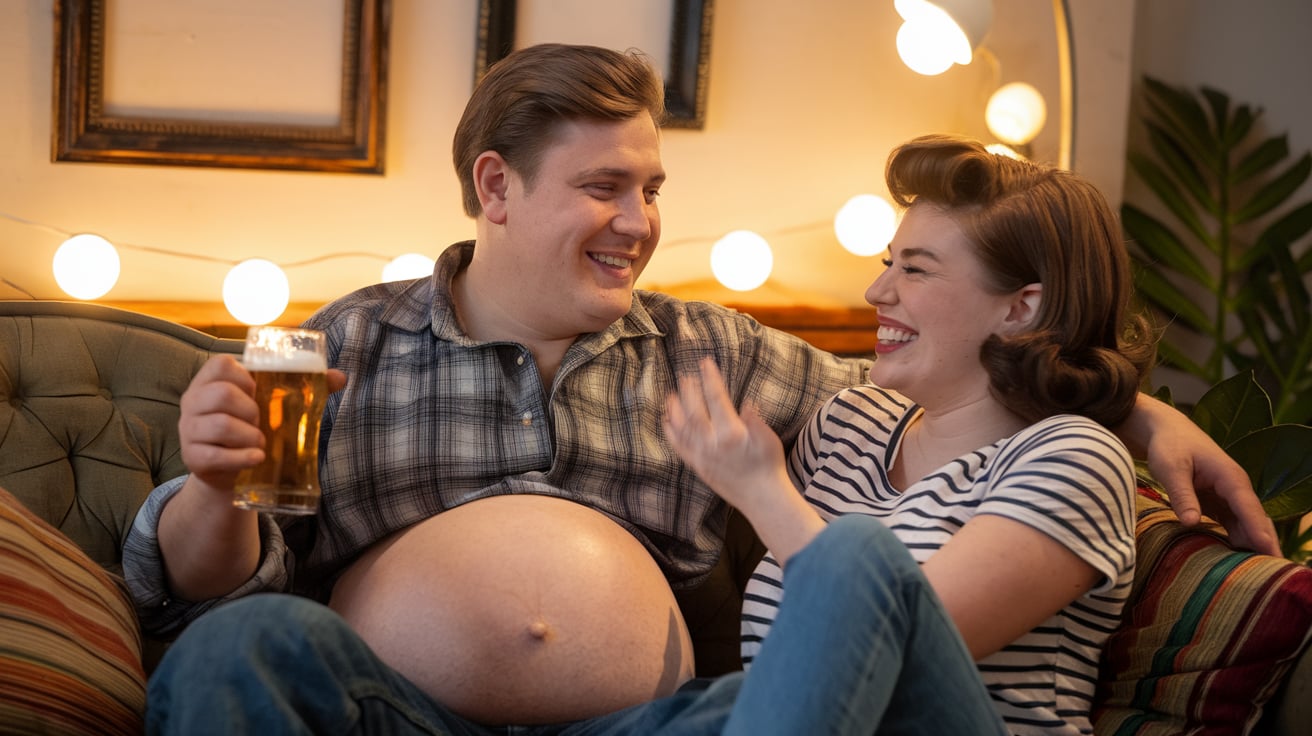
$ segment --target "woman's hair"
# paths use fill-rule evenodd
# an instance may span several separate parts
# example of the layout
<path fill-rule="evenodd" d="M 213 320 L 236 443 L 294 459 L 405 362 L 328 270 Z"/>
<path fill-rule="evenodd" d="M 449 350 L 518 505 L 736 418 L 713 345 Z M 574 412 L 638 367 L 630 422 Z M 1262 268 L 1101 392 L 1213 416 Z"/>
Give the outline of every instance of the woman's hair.
<path fill-rule="evenodd" d="M 539 44 L 515 51 L 492 66 L 475 88 L 456 130 L 453 145 L 454 164 L 461 184 L 464 210 L 471 218 L 480 214 L 481 207 L 473 181 L 473 165 L 478 156 L 487 151 L 495 151 L 531 185 L 545 150 L 553 143 L 559 124 L 575 119 L 625 121 L 648 111 L 658 126 L 665 116 L 663 83 L 643 54 L 635 51 L 624 53 L 594 46 L 555 44 Z"/>
<path fill-rule="evenodd" d="M 904 207 L 923 201 L 938 205 L 960 226 L 989 277 L 988 290 L 1007 294 L 1034 282 L 1042 285 L 1040 307 L 1028 331 L 1010 336 L 991 335 L 981 347 L 981 361 L 990 377 L 991 391 L 1006 407 L 1030 422 L 1059 413 L 1081 414 L 1109 426 L 1124 420 L 1134 406 L 1138 389 L 1155 359 L 1155 337 L 1144 315 L 1131 310 L 1133 286 L 1129 259 L 1116 217 L 1103 197 L 1090 182 L 1070 172 L 989 153 L 977 140 L 935 134 L 912 140 L 893 151 L 886 166 L 886 181 L 893 199 Z"/>

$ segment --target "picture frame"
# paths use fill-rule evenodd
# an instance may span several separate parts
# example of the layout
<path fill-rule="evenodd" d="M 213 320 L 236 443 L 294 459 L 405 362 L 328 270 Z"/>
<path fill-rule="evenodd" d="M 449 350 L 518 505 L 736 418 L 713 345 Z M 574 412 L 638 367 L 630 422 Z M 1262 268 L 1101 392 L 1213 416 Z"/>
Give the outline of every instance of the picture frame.
<path fill-rule="evenodd" d="M 701 129 L 705 126 L 707 92 L 714 0 L 672 0 L 672 19 L 669 66 L 664 73 L 667 116 L 663 126 L 671 128 Z M 481 78 L 492 64 L 508 55 L 514 48 L 517 12 L 516 0 L 480 0 L 475 60 L 475 81 Z"/>
<path fill-rule="evenodd" d="M 55 0 L 54 117 L 52 124 L 52 161 L 139 164 L 374 174 L 384 174 L 387 68 L 391 0 L 344 0 L 340 111 L 336 124 L 312 125 L 233 121 L 215 121 L 107 113 L 105 104 L 106 0 Z"/>

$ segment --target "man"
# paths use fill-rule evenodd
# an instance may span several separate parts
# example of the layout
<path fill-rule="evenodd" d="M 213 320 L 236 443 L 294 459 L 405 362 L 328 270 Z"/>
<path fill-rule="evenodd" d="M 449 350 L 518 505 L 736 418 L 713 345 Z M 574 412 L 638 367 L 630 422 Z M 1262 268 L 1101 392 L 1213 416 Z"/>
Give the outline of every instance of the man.
<path fill-rule="evenodd" d="M 124 567 L 146 628 L 168 633 L 194 621 L 151 679 L 150 728 L 177 732 L 411 728 L 421 732 L 479 732 L 480 724 L 584 723 L 621 730 L 695 720 L 716 731 L 735 695 L 733 682 L 703 690 L 683 688 L 692 672 L 687 630 L 669 591 L 704 579 L 720 555 L 728 509 L 678 458 L 661 433 L 665 396 L 708 355 L 720 366 L 735 402 L 750 400 L 787 444 L 824 399 L 862 379 L 868 363 L 838 359 L 733 312 L 632 288 L 659 241 L 661 83 L 643 58 L 590 47 L 546 45 L 519 50 L 494 67 L 475 90 L 455 134 L 454 155 L 467 213 L 477 220 L 477 240 L 447 248 L 430 279 L 366 288 L 325 307 L 306 324 L 328 333 L 335 389 L 322 425 L 320 514 L 279 522 L 231 506 L 234 476 L 263 456 L 249 374 L 229 358 L 207 363 L 183 398 L 179 428 L 190 476 L 162 485 L 147 501 L 125 545 Z M 1264 546 L 1275 538 L 1242 474 L 1184 417 L 1145 398 L 1124 431 L 1131 448 L 1146 449 L 1183 504 L 1191 503 L 1190 479 L 1210 480 L 1244 522 L 1236 528 Z M 267 591 L 301 594 L 247 597 Z"/>

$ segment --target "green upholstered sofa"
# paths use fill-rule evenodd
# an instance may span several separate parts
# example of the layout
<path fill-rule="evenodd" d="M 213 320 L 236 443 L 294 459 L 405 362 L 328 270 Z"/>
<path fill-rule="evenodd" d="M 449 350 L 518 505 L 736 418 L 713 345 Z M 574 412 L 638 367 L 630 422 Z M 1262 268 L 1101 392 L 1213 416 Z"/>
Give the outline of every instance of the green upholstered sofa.
<path fill-rule="evenodd" d="M 163 644 L 142 640 L 119 586 L 120 546 L 142 500 L 159 483 L 184 472 L 176 430 L 179 397 L 198 368 L 213 354 L 241 352 L 239 340 L 219 339 L 175 323 L 100 305 L 47 301 L 0 301 L 0 485 L 22 504 L 0 519 L 0 557 L 0 658 L 0 722 L 46 728 L 57 721 L 69 732 L 102 733 L 137 728 L 144 696 L 143 682 Z M 1231 551 L 1218 530 L 1184 531 L 1162 505 L 1140 498 L 1140 575 L 1133 602 L 1103 661 L 1098 711 L 1098 733 L 1312 733 L 1312 656 L 1306 652 L 1312 625 L 1312 571 L 1278 559 Z M 735 518 L 726 553 L 707 584 L 679 596 L 694 637 L 700 674 L 716 674 L 736 667 L 738 611 L 742 587 L 762 549 L 749 528 Z M 63 634 L 35 646 L 32 632 Z M 0 511 L 14 502 L 0 494 Z"/>

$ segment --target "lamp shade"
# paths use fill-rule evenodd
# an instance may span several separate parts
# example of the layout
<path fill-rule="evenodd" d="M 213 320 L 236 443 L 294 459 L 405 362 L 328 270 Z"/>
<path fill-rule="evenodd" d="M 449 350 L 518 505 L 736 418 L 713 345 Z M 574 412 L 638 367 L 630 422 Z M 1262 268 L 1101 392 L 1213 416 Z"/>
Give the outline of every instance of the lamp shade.
<path fill-rule="evenodd" d="M 894 0 L 895 9 L 905 21 L 897 36 L 898 54 L 910 68 L 922 74 L 933 75 L 945 71 L 953 64 L 970 64 L 974 50 L 982 41 L 991 26 L 993 13 L 992 0 Z"/>

